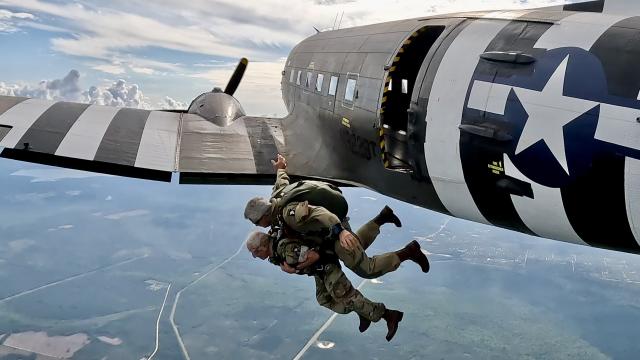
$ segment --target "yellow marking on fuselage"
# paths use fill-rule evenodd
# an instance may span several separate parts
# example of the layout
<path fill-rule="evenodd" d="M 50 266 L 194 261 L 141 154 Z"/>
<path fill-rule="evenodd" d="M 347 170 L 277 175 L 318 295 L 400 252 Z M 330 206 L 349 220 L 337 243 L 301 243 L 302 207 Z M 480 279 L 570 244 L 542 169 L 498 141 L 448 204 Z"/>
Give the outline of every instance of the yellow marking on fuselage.
<path fill-rule="evenodd" d="M 488 164 L 488 168 L 495 174 L 500 174 L 505 172 L 502 161 L 499 162 L 492 162 L 492 164 Z"/>

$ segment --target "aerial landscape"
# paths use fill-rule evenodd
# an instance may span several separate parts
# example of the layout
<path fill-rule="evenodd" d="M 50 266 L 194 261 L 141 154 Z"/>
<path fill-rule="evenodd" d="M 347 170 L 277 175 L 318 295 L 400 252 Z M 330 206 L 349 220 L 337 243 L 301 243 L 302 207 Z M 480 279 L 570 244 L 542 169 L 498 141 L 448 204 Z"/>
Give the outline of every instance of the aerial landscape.
<path fill-rule="evenodd" d="M 640 349 L 636 336 L 640 315 L 640 155 L 638 122 L 640 75 L 619 69 L 636 64 L 639 57 L 612 56 L 624 43 L 626 54 L 639 54 L 640 18 L 619 12 L 625 0 L 572 1 L 556 0 L 441 1 L 313 0 L 240 3 L 230 0 L 178 2 L 114 1 L 0 0 L 0 150 L 10 150 L 0 158 L 0 360 L 96 359 L 101 360 L 248 359 L 636 359 Z M 405 313 L 394 339 L 385 342 L 386 318 L 360 334 L 358 314 L 337 314 L 318 304 L 313 276 L 290 274 L 247 251 L 247 235 L 257 228 L 244 218 L 246 201 L 256 196 L 269 197 L 276 177 L 270 161 L 284 147 L 294 176 L 337 180 L 349 205 L 349 222 L 355 229 L 372 219 L 388 204 L 404 226 L 384 225 L 368 256 L 399 250 L 416 240 L 431 263 L 426 275 L 412 260 L 379 278 L 365 279 L 343 266 L 348 279 L 365 297 Z M 38 116 L 27 127 L 8 122 L 29 113 L 10 112 L 26 104 L 39 106 Z M 59 148 L 73 141 L 94 148 L 91 156 L 60 155 Z M 68 102 L 114 116 L 69 118 Z M 425 84 L 391 77 L 404 53 L 412 54 L 404 70 Z M 385 138 L 396 123 L 383 111 L 403 113 L 404 128 Z M 208 118 L 199 109 L 212 104 L 232 104 Z M 418 62 L 410 43 L 430 42 Z M 146 116 L 141 126 L 115 107 Z M 405 107 L 390 107 L 394 85 Z M 101 135 L 92 133 L 91 121 L 105 121 Z M 435 17 L 366 27 L 359 26 L 418 17 Z M 138 126 L 139 138 L 131 141 L 129 123 Z M 325 33 L 343 29 L 345 35 L 330 39 Z M 557 6 L 530 14 L 523 8 Z M 477 52 L 467 58 L 458 55 L 476 47 Z M 136 151 L 119 158 L 133 142 Z M 426 83 L 439 84 L 425 95 Z M 440 14 L 466 12 L 447 19 Z M 41 144 L 52 146 L 51 152 L 42 151 Z"/>
<path fill-rule="evenodd" d="M 352 208 L 352 224 L 361 224 L 389 203 L 404 221 L 402 229 L 386 228 L 372 247 L 372 254 L 398 249 L 410 239 L 417 239 L 430 254 L 432 269 L 429 274 L 418 273 L 416 264 L 403 264 L 398 271 L 362 285 L 362 293 L 405 311 L 406 316 L 393 343 L 380 342 L 386 328 L 377 323 L 365 334 L 358 333 L 355 315 L 339 316 L 304 350 L 305 346 L 332 315 L 316 304 L 312 278 L 288 275 L 266 262 L 252 258 L 242 243 L 252 226 L 242 218 L 243 199 L 270 192 L 267 186 L 183 186 L 110 177 L 3 160 L 1 172 L 2 224 L 0 275 L 3 286 L 0 296 L 1 359 L 34 358 L 140 359 L 151 356 L 159 342 L 155 358 L 181 358 L 181 342 L 191 358 L 294 358 L 301 352 L 304 359 L 361 356 L 380 359 L 438 357 L 450 359 L 481 358 L 626 358 L 640 349 L 632 334 L 640 315 L 637 299 L 640 292 L 640 264 L 636 256 L 553 242 L 451 218 L 407 205 L 363 189 L 345 189 Z M 352 282 L 360 286 L 362 280 L 349 272 Z M 171 320 L 180 332 L 177 338 Z"/>

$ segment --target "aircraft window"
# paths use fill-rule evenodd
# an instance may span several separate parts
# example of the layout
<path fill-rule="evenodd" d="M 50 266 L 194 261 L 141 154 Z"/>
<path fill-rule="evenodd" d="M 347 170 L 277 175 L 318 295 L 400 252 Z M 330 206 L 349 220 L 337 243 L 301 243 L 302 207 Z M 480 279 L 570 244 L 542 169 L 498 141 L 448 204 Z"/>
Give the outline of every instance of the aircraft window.
<path fill-rule="evenodd" d="M 331 76 L 328 95 L 335 96 L 337 88 L 338 81 L 338 77 L 334 76 Z"/>
<path fill-rule="evenodd" d="M 294 69 L 291 69 L 290 77 L 289 82 L 293 83 L 294 79 L 295 71 Z"/>
<path fill-rule="evenodd" d="M 318 74 L 316 84 L 316 91 L 321 92 L 323 83 L 324 75 L 322 74 Z"/>
<path fill-rule="evenodd" d="M 299 85 L 301 84 L 300 79 L 301 81 L 301 70 L 298 70 L 296 84 Z"/>
<path fill-rule="evenodd" d="M 402 79 L 402 92 L 403 94 L 407 94 L 408 92 L 408 80 L 406 79 Z"/>
<path fill-rule="evenodd" d="M 348 79 L 347 82 L 345 93 L 345 100 L 351 102 L 354 100 L 355 91 L 356 89 L 356 85 L 357 81 L 354 79 Z"/>
<path fill-rule="evenodd" d="M 305 87 L 309 88 L 311 84 L 312 76 L 312 72 L 307 72 L 306 79 Z"/>

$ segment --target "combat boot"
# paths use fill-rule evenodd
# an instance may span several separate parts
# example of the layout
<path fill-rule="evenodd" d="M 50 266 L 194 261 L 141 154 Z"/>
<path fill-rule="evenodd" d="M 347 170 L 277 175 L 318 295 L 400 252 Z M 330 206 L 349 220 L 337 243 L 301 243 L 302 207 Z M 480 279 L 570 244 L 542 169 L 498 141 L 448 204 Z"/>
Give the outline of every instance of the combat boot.
<path fill-rule="evenodd" d="M 414 240 L 405 246 L 403 249 L 396 251 L 396 255 L 398 256 L 401 262 L 408 260 L 410 260 L 418 264 L 421 268 L 424 273 L 428 272 L 430 268 L 429 262 L 425 254 L 421 250 L 421 248 L 418 242 Z"/>
<path fill-rule="evenodd" d="M 380 212 L 372 221 L 379 226 L 389 223 L 393 223 L 397 228 L 402 226 L 400 219 L 394 214 L 392 209 L 388 206 L 385 206 Z"/>
<path fill-rule="evenodd" d="M 397 331 L 399 323 L 403 317 L 403 312 L 395 310 L 386 309 L 383 318 L 386 322 L 388 330 L 388 332 L 386 336 L 386 340 L 389 341 L 393 338 Z"/>
<path fill-rule="evenodd" d="M 362 333 L 363 333 L 368 329 L 371 324 L 371 322 L 369 319 L 365 318 L 359 314 L 358 315 L 360 322 L 359 327 L 359 331 Z"/>

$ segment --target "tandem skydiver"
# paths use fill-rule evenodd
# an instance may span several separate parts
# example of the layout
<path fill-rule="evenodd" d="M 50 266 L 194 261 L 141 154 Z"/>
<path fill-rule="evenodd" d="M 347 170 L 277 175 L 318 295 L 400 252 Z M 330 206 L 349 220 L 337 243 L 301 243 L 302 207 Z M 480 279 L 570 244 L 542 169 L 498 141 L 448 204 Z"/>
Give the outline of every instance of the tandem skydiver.
<path fill-rule="evenodd" d="M 280 237 L 295 238 L 312 247 L 317 246 L 332 252 L 350 269 L 360 277 L 368 279 L 376 278 L 388 272 L 396 270 L 402 261 L 411 260 L 417 263 L 425 273 L 429 271 L 429 262 L 417 241 L 412 241 L 401 250 L 370 257 L 365 252 L 380 233 L 380 226 L 389 223 L 401 226 L 400 220 L 389 207 L 385 206 L 379 214 L 356 231 L 355 236 L 350 230 L 347 217 L 348 205 L 340 189 L 326 182 L 307 180 L 290 183 L 286 170 L 286 159 L 279 154 L 277 160 L 272 162 L 277 172 L 277 178 L 270 201 L 260 197 L 252 198 L 246 206 L 244 216 L 257 226 L 270 227 L 273 234 L 280 233 Z"/>
<path fill-rule="evenodd" d="M 403 317 L 403 312 L 389 309 L 382 303 L 373 302 L 365 297 L 353 286 L 344 273 L 336 256 L 327 254 L 316 248 L 310 248 L 301 241 L 293 238 L 279 239 L 262 232 L 254 231 L 249 236 L 246 242 L 247 248 L 252 254 L 254 258 L 267 259 L 272 263 L 279 266 L 287 273 L 313 276 L 316 284 L 316 298 L 319 304 L 339 314 L 347 314 L 355 311 L 360 318 L 359 331 L 363 332 L 367 330 L 372 322 L 377 322 L 381 319 L 386 320 L 387 329 L 386 340 L 390 341 L 394 336 Z"/>

